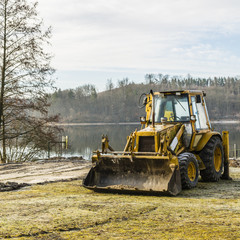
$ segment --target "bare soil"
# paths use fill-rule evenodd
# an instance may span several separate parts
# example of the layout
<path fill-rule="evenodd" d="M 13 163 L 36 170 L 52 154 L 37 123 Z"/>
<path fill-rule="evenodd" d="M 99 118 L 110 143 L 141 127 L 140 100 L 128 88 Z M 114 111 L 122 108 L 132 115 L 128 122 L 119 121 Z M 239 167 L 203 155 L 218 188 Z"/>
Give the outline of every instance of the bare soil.
<path fill-rule="evenodd" d="M 34 184 L 41 184 L 45 183 L 62 181 L 66 180 L 70 181 L 71 180 L 82 179 L 86 175 L 89 170 L 91 166 L 91 162 L 78 157 L 73 157 L 69 158 L 62 158 L 46 160 L 41 160 L 34 162 L 19 163 L 5 164 L 0 164 L 0 191 L 4 191 L 15 190 L 25 186 L 28 186 Z"/>

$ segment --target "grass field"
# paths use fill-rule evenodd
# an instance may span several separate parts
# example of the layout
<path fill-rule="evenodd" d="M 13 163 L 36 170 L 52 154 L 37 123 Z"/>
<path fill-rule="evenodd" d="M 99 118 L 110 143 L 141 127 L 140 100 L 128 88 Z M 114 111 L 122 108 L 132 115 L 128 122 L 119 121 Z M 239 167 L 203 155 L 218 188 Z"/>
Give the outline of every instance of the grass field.
<path fill-rule="evenodd" d="M 135 195 L 128 195 L 96 193 L 86 189 L 81 186 L 81 180 L 66 182 L 51 183 L 43 185 L 35 185 L 23 189 L 19 191 L 9 192 L 0 192 L 0 203 L 1 207 L 0 216 L 0 239 L 37 239 L 41 240 L 46 239 L 163 239 L 240 239 L 240 168 L 231 168 L 231 175 L 235 181 L 220 181 L 216 183 L 209 183 L 199 182 L 198 187 L 192 190 L 184 191 L 176 197 L 147 196 Z"/>

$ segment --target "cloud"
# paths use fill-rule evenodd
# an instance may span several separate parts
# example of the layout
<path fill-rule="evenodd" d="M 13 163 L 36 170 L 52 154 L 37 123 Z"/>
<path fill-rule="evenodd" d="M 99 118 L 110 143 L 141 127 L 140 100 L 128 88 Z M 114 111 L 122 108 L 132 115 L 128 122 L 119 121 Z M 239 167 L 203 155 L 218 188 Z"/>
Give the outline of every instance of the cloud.
<path fill-rule="evenodd" d="M 60 70 L 98 70 L 105 71 L 122 68 L 127 71 L 133 69 L 137 71 L 148 70 L 176 72 L 176 71 L 189 73 L 194 72 L 201 74 L 205 72 L 213 75 L 224 74 L 230 75 L 239 74 L 240 54 L 238 44 L 231 44 L 231 42 L 239 43 L 240 21 L 240 0 L 198 0 L 194 1 L 190 0 L 92 0 L 85 1 L 73 0 L 41 0 L 39 4 L 40 13 L 46 23 L 53 26 L 53 51 L 56 56 L 54 62 L 55 67 Z"/>

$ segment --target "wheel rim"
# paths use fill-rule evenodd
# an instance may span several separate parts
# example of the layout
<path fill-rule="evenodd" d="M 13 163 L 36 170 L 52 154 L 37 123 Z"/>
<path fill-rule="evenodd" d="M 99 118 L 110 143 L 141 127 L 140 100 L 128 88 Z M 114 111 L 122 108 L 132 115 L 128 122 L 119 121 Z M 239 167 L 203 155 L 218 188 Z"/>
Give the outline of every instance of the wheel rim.
<path fill-rule="evenodd" d="M 214 163 L 215 169 L 218 173 L 220 171 L 222 164 L 222 153 L 220 148 L 218 146 L 215 150 L 214 155 Z"/>
<path fill-rule="evenodd" d="M 196 177 L 196 168 L 194 163 L 192 162 L 190 162 L 188 166 L 188 179 L 189 177 L 190 181 L 194 181 Z"/>

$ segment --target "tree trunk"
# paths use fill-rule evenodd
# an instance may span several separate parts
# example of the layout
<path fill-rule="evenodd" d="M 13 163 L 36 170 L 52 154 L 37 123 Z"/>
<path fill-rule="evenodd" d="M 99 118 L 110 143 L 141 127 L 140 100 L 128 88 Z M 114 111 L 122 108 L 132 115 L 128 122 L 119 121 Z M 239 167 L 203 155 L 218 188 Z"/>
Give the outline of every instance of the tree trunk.
<path fill-rule="evenodd" d="M 5 82 L 5 77 L 6 71 L 5 73 L 6 67 L 6 53 L 7 43 L 6 45 L 7 40 L 6 36 L 7 32 L 7 28 L 6 24 L 7 20 L 7 3 L 5 3 L 4 12 L 4 27 L 3 46 L 3 56 L 2 69 L 1 84 L 0 103 L 0 126 L 2 137 L 1 135 L 2 141 L 2 149 L 1 158 L 1 162 L 4 163 L 6 162 L 6 144 L 5 133 L 4 118 L 4 114 L 3 110 L 4 104 L 4 100 Z"/>

